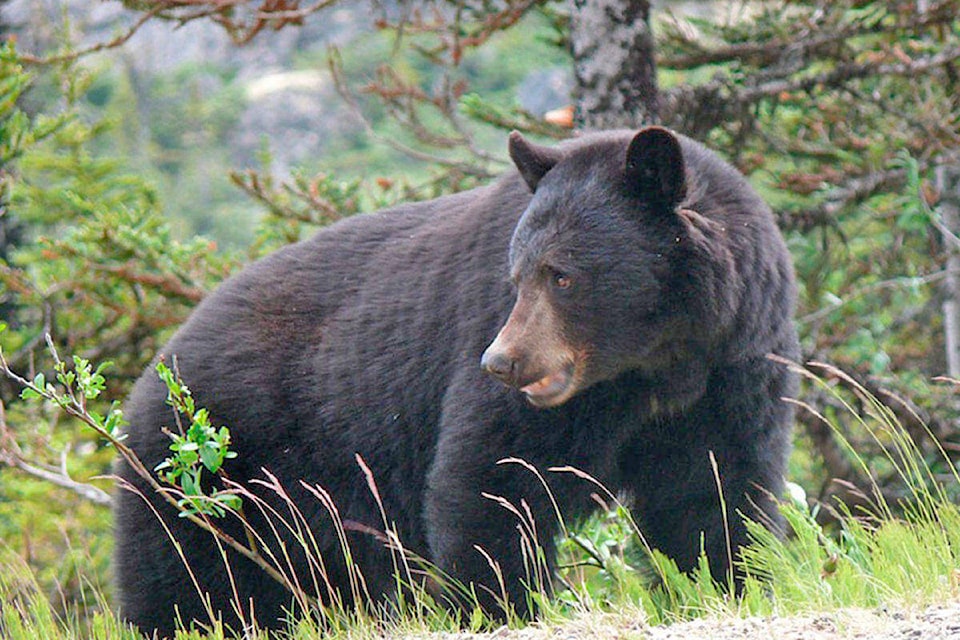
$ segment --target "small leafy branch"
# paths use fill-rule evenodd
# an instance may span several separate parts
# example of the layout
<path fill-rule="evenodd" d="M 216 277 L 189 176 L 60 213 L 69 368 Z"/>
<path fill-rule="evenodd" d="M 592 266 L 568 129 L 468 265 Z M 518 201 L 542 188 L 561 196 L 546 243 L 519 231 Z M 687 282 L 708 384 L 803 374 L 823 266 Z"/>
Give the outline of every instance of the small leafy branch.
<path fill-rule="evenodd" d="M 125 423 L 118 402 L 113 403 L 106 415 L 88 409 L 88 401 L 96 399 L 105 389 L 104 371 L 111 363 L 102 363 L 95 368 L 88 360 L 74 356 L 72 370 L 60 357 L 51 338 L 46 336 L 48 349 L 53 359 L 58 386 L 39 373 L 31 381 L 12 371 L 0 348 L 0 373 L 22 386 L 21 398 L 34 401 L 41 400 L 50 402 L 91 429 L 113 446 L 135 473 L 160 497 L 174 507 L 179 515 L 216 537 L 219 542 L 255 563 L 273 579 L 289 588 L 290 584 L 271 562 L 261 554 L 254 543 L 243 544 L 214 523 L 210 516 L 220 517 L 232 512 L 247 527 L 246 522 L 239 510 L 240 496 L 224 491 L 218 491 L 208 496 L 202 493 L 199 479 L 204 468 L 213 473 L 222 473 L 222 462 L 237 455 L 229 449 L 229 430 L 224 427 L 215 430 L 210 423 L 208 411 L 196 407 L 189 390 L 175 373 L 165 366 L 158 366 L 158 373 L 168 388 L 168 402 L 177 410 L 179 433 L 171 433 L 173 455 L 157 467 L 168 484 L 164 484 L 146 467 L 133 450 L 124 443 L 124 435 L 119 431 Z M 186 418 L 190 426 L 184 431 L 182 416 Z M 0 322 L 0 334 L 7 328 Z"/>
<path fill-rule="evenodd" d="M 175 409 L 180 433 L 166 431 L 172 441 L 170 449 L 174 454 L 155 467 L 154 472 L 161 472 L 164 479 L 171 484 L 179 486 L 185 496 L 178 501 L 181 517 L 199 513 L 216 517 L 224 517 L 227 509 L 240 510 L 242 500 L 235 492 L 218 490 L 209 495 L 205 494 L 201 481 L 204 468 L 215 476 L 221 471 L 224 460 L 237 457 L 236 452 L 230 450 L 230 431 L 225 425 L 217 429 L 211 425 L 208 409 L 203 408 L 197 409 L 190 390 L 176 373 L 161 360 L 156 366 L 156 371 L 168 390 L 167 403 Z M 184 431 L 181 416 L 185 416 L 190 426 Z"/>
<path fill-rule="evenodd" d="M 202 481 L 204 468 L 214 475 L 221 471 L 224 460 L 236 457 L 236 452 L 229 450 L 230 434 L 228 427 L 215 428 L 211 425 L 208 409 L 196 407 L 190 391 L 179 376 L 161 361 L 156 364 L 157 374 L 168 389 L 167 403 L 174 408 L 179 432 L 166 431 L 172 441 L 169 449 L 174 453 L 154 468 L 166 482 L 179 488 L 183 495 L 177 502 L 180 517 L 200 514 L 222 518 L 229 509 L 240 510 L 242 499 L 233 492 L 218 490 L 209 495 L 204 492 Z M 87 402 L 98 398 L 105 388 L 104 370 L 112 366 L 110 362 L 101 363 L 95 370 L 89 361 L 76 355 L 72 356 L 73 368 L 69 369 L 66 361 L 60 359 L 52 342 L 48 338 L 48 347 L 55 361 L 56 380 L 60 383 L 62 390 L 46 379 L 44 372 L 37 373 L 30 385 L 24 387 L 20 395 L 23 400 L 50 400 L 75 417 L 79 417 L 112 444 L 121 442 L 126 436 L 119 431 L 125 423 L 118 401 L 114 401 L 105 416 L 88 409 Z M 189 427 L 184 431 L 182 416 L 189 422 Z"/>
<path fill-rule="evenodd" d="M 113 402 L 107 414 L 103 415 L 88 409 L 87 402 L 96 399 L 105 390 L 105 378 L 101 373 L 112 365 L 110 361 L 102 363 L 94 370 L 88 360 L 75 355 L 72 358 L 74 366 L 72 370 L 68 370 L 67 363 L 59 358 L 51 341 L 48 337 L 48 346 L 55 359 L 56 380 L 62 385 L 63 391 L 59 392 L 53 383 L 47 381 L 44 372 L 37 373 L 31 385 L 24 387 L 20 395 L 23 400 L 50 400 L 72 415 L 72 410 L 90 417 L 96 430 L 105 434 L 108 440 L 122 440 L 125 436 L 119 432 L 124 423 L 118 400 Z"/>

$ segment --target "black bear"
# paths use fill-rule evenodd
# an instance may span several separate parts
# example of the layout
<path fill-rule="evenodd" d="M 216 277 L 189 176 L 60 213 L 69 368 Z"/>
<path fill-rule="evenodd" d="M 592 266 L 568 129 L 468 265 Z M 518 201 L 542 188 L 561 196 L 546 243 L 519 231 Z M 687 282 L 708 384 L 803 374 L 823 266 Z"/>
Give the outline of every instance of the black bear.
<path fill-rule="evenodd" d="M 792 321 L 795 291 L 791 262 L 770 210 L 737 171 L 699 144 L 660 127 L 603 132 L 544 148 L 512 133 L 508 147 L 517 169 L 487 187 L 344 220 L 243 270 L 206 299 L 161 352 L 168 362 L 176 355 L 182 378 L 217 423 L 230 426 L 238 456 L 224 466 L 231 480 L 246 484 L 269 470 L 284 485 L 304 515 L 325 561 L 328 584 L 350 599 L 346 569 L 328 511 L 298 481 L 325 486 L 345 523 L 354 558 L 374 599 L 389 599 L 398 589 L 378 507 L 354 456 L 362 456 L 377 484 L 384 509 L 405 546 L 464 584 L 473 584 L 482 604 L 494 610 L 502 592 L 524 613 L 525 569 L 516 517 L 490 496 L 527 506 L 550 563 L 558 522 L 544 488 L 528 469 L 497 462 L 513 456 L 545 470 L 554 465 L 571 465 L 632 496 L 634 514 L 647 541 L 690 570 L 705 549 L 714 575 L 722 579 L 747 535 L 740 514 L 777 521 L 773 497 L 782 489 L 793 412 L 781 398 L 795 393 L 796 377 L 767 354 L 798 358 L 798 341 Z M 229 623 L 238 624 L 232 601 L 270 627 L 290 605 L 291 595 L 246 559 L 227 552 L 230 571 L 211 536 L 176 515 L 123 463 L 118 473 L 147 497 L 120 490 L 116 509 L 116 575 L 122 614 L 143 629 L 170 633 L 176 611 L 183 620 L 206 620 L 198 589 Z M 150 469 L 167 457 L 174 420 L 163 385 L 150 370 L 137 383 L 127 406 L 129 444 Z M 570 474 L 546 474 L 564 516 L 587 513 L 594 487 Z M 306 586 L 314 569 L 288 540 L 289 566 Z M 246 513 L 254 528 L 270 529 L 256 508 Z M 716 474 L 720 480 L 730 527 L 728 545 Z M 243 533 L 228 516 L 222 526 L 242 540 Z M 497 581 L 487 556 L 498 562 L 503 584 Z M 182 560 L 163 527 L 182 545 Z"/>

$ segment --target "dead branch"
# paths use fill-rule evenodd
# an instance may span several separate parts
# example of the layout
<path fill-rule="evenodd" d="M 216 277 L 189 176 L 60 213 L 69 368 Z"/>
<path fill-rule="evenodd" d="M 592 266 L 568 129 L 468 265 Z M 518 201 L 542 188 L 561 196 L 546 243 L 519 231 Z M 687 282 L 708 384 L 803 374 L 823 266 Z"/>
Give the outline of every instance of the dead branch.
<path fill-rule="evenodd" d="M 391 138 L 384 137 L 376 132 L 373 126 L 365 116 L 357 101 L 356 97 L 348 85 L 342 72 L 342 64 L 339 52 L 335 49 L 331 49 L 329 60 L 329 65 L 336 89 L 348 107 L 370 136 L 378 142 L 384 144 L 409 157 L 418 160 L 438 165 L 465 175 L 481 179 L 491 179 L 495 174 L 475 164 L 443 157 L 416 149 Z"/>
<path fill-rule="evenodd" d="M 804 59 L 833 53 L 841 46 L 852 39 L 865 36 L 915 32 L 952 23 L 956 14 L 956 0 L 947 0 L 924 11 L 911 14 L 904 20 L 902 14 L 893 22 L 883 20 L 887 15 L 882 15 L 871 21 L 855 21 L 839 29 L 807 28 L 796 36 L 788 38 L 774 38 L 762 42 L 751 41 L 722 46 L 712 50 L 704 47 L 695 40 L 683 37 L 679 30 L 674 37 L 684 48 L 694 50 L 688 53 L 664 56 L 658 60 L 659 67 L 679 70 L 689 70 L 705 65 L 738 61 L 762 68 L 769 68 L 781 62 L 786 54 Z"/>
<path fill-rule="evenodd" d="M 832 69 L 816 73 L 800 74 L 792 67 L 750 78 L 746 84 L 738 84 L 733 78 L 719 74 L 712 80 L 700 85 L 683 85 L 661 92 L 661 111 L 665 124 L 699 138 L 705 137 L 707 133 L 723 123 L 748 121 L 757 103 L 795 94 L 814 94 L 823 92 L 843 90 L 857 81 L 873 77 L 891 77 L 910 78 L 924 75 L 935 69 L 947 66 L 960 60 L 960 46 L 953 46 L 931 55 L 890 63 L 881 55 L 862 62 L 836 62 Z"/>
<path fill-rule="evenodd" d="M 83 49 L 50 56 L 40 56 L 28 54 L 20 54 L 19 59 L 28 64 L 41 65 L 46 65 L 72 61 L 84 56 L 104 50 L 120 47 L 133 37 L 145 23 L 159 14 L 161 8 L 157 7 L 145 13 L 125 31 L 110 41 L 97 43 Z"/>
<path fill-rule="evenodd" d="M 90 484 L 74 480 L 69 474 L 66 467 L 67 451 L 63 451 L 61 455 L 61 464 L 59 468 L 39 463 L 32 463 L 26 459 L 6 421 L 4 405 L 0 399 L 0 463 L 17 469 L 29 475 L 71 491 L 84 499 L 99 505 L 108 506 L 112 504 L 112 497 L 100 488 Z"/>
<path fill-rule="evenodd" d="M 847 179 L 843 184 L 836 187 L 828 193 L 824 202 L 818 206 L 794 211 L 777 211 L 778 223 L 782 228 L 806 233 L 817 227 L 829 227 L 837 224 L 836 216 L 841 212 L 858 205 L 880 192 L 901 188 L 906 183 L 907 171 L 901 168 L 881 170 Z"/>

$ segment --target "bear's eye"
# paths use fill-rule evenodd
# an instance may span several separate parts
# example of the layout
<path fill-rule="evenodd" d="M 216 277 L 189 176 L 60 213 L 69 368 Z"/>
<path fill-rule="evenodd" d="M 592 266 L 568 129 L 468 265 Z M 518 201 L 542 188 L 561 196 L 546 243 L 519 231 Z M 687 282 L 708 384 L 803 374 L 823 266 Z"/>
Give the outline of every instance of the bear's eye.
<path fill-rule="evenodd" d="M 571 278 L 565 274 L 559 271 L 553 271 L 552 276 L 552 281 L 555 287 L 559 289 L 567 289 L 571 286 L 572 282 Z"/>

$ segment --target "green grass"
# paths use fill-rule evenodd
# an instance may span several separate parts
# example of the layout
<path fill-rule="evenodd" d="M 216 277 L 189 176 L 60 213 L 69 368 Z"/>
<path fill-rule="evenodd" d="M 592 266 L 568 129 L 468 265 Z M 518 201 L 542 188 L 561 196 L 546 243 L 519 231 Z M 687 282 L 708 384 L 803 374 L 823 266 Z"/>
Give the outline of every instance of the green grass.
<path fill-rule="evenodd" d="M 586 612 L 609 612 L 658 625 L 708 615 L 732 616 L 825 613 L 848 607 L 916 608 L 955 598 L 960 588 L 960 508 L 950 500 L 948 489 L 960 488 L 960 479 L 953 475 L 954 488 L 938 484 L 910 438 L 883 403 L 859 388 L 855 398 L 841 398 L 861 427 L 886 449 L 889 464 L 898 470 L 907 492 L 895 505 L 885 500 L 877 487 L 867 488 L 870 506 L 853 511 L 841 505 L 819 505 L 811 509 L 804 503 L 785 501 L 781 510 L 793 533 L 784 540 L 756 523 L 749 528 L 754 542 L 744 553 L 743 566 L 748 575 L 742 598 L 731 598 L 710 576 L 705 559 L 693 574 L 680 573 L 669 559 L 644 547 L 628 511 L 607 493 L 608 510 L 574 531 L 560 544 L 563 586 L 556 597 L 548 600 L 540 590 L 530 596 L 541 604 L 543 625 L 559 625 Z M 139 636 L 120 622 L 100 595 L 81 613 L 57 613 L 56 599 L 42 592 L 32 571 L 12 550 L 0 549 L 0 638 L 134 638 Z M 364 606 L 354 610 L 335 608 L 289 626 L 290 638 L 366 638 L 458 630 L 461 626 L 479 632 L 497 626 L 478 611 L 462 621 L 437 604 L 424 590 L 413 587 L 398 607 Z M 417 584 L 407 553 L 398 542 L 395 560 L 401 585 Z M 819 508 L 836 508 L 838 525 L 827 531 L 816 521 Z M 183 632 L 181 638 L 216 639 L 232 637 L 220 627 L 211 630 Z M 810 376 L 810 383 L 833 388 L 821 379 Z M 841 372 L 824 367 L 825 376 L 843 376 Z M 528 539 L 528 550 L 536 560 L 537 547 Z M 865 465 L 851 449 L 851 459 Z"/>
<path fill-rule="evenodd" d="M 141 637 L 137 632 L 125 625 L 111 611 L 102 597 L 97 597 L 96 601 L 86 603 L 83 620 L 78 611 L 65 614 L 59 613 L 50 598 L 43 593 L 32 571 L 21 558 L 4 546 L 0 545 L 0 637 L 7 640 L 34 639 L 53 640 L 82 638 L 92 640 L 107 640 L 136 639 Z"/>

